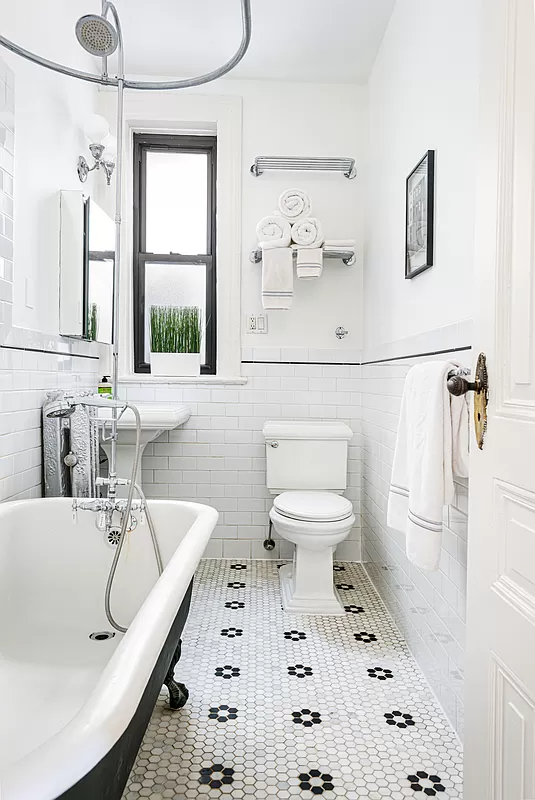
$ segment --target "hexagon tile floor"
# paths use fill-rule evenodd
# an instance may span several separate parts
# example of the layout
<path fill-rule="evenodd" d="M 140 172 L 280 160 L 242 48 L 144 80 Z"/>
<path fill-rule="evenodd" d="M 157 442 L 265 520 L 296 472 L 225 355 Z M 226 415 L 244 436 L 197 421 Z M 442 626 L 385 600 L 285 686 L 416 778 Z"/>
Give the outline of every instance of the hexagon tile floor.
<path fill-rule="evenodd" d="M 204 560 L 197 571 L 191 613 L 183 635 L 183 654 L 175 675 L 190 688 L 190 699 L 184 708 L 173 713 L 166 705 L 166 691 L 161 695 L 125 791 L 124 800 L 182 800 L 206 797 L 297 799 L 308 800 L 321 794 L 324 799 L 402 800 L 434 796 L 446 799 L 462 797 L 461 746 L 394 624 L 359 564 L 336 564 L 334 575 L 347 612 L 343 617 L 294 616 L 284 613 L 280 605 L 278 562 Z"/>

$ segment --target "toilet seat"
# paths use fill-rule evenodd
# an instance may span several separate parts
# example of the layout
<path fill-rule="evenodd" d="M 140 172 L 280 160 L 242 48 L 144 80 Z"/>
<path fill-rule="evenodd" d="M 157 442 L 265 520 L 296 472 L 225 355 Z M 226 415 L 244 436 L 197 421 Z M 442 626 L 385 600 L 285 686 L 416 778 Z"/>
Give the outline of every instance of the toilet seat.
<path fill-rule="evenodd" d="M 348 499 L 334 493 L 325 491 L 316 492 L 283 492 L 274 499 L 274 508 L 281 516 L 298 521 L 320 523 L 330 523 L 345 520 L 353 515 L 353 505 Z"/>

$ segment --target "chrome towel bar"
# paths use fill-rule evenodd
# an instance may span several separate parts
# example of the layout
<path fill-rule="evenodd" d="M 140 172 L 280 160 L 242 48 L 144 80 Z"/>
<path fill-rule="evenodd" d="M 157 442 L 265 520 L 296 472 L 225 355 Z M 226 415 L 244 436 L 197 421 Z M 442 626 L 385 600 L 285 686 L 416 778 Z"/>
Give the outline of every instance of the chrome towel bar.
<path fill-rule="evenodd" d="M 353 250 L 345 250 L 343 251 L 324 249 L 323 254 L 324 257 L 329 259 L 340 258 L 346 266 L 352 266 L 355 262 L 355 254 Z M 252 263 L 260 263 L 262 260 L 262 252 L 261 248 L 257 248 L 251 252 L 249 258 Z M 295 259 L 298 251 L 294 250 L 293 254 Z"/>
<path fill-rule="evenodd" d="M 331 157 L 269 156 L 257 156 L 253 164 L 250 168 L 251 174 L 256 177 L 260 176 L 265 170 L 308 171 L 324 171 L 339 172 L 349 179 L 356 178 L 355 161 L 353 158 L 345 157 Z"/>

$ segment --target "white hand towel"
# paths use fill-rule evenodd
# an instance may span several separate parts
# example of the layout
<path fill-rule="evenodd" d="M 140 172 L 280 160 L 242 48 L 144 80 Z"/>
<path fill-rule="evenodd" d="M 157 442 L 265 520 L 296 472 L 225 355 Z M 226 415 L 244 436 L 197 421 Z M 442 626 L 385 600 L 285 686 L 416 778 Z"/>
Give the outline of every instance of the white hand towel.
<path fill-rule="evenodd" d="M 324 249 L 337 249 L 344 250 L 353 249 L 356 243 L 354 239 L 325 239 L 324 244 Z"/>
<path fill-rule="evenodd" d="M 317 219 L 312 217 L 307 217 L 293 224 L 291 228 L 291 235 L 292 241 L 300 247 L 318 248 L 322 245 L 324 238 L 321 222 Z"/>
<path fill-rule="evenodd" d="M 287 247 L 280 247 L 269 245 L 262 247 L 262 303 L 264 309 L 288 309 L 292 306 L 293 294 L 293 251 Z"/>
<path fill-rule="evenodd" d="M 323 269 L 323 252 L 322 248 L 297 248 L 297 268 L 296 270 L 298 279 L 315 279 L 321 276 Z"/>
<path fill-rule="evenodd" d="M 421 569 L 438 570 L 441 552 L 443 507 L 452 501 L 454 492 L 453 475 L 453 419 L 464 417 L 466 406 L 465 397 L 458 398 L 449 394 L 446 384 L 448 371 L 459 365 L 454 362 L 430 361 L 411 368 L 406 377 L 401 408 L 388 502 L 387 525 L 406 534 L 406 549 L 409 560 Z M 462 426 L 459 422 L 456 435 Z"/>
<path fill-rule="evenodd" d="M 289 222 L 281 216 L 277 215 L 265 216 L 257 225 L 256 232 L 261 247 L 268 243 L 275 247 L 288 247 L 291 239 L 291 230 Z"/>
<path fill-rule="evenodd" d="M 297 189 L 290 189 L 283 192 L 280 196 L 278 203 L 280 213 L 286 218 L 294 220 L 299 217 L 311 214 L 311 207 L 310 200 L 307 194 Z"/>

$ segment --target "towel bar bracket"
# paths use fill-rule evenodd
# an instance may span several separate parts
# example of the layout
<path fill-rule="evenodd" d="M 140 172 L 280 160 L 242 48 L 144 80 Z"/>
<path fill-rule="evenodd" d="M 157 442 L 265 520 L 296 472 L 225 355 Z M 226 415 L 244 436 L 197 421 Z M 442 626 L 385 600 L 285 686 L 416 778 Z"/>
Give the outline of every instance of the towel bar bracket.
<path fill-rule="evenodd" d="M 449 373 L 447 381 L 447 387 L 450 394 L 457 396 L 461 396 L 470 391 L 480 392 L 480 390 L 478 382 L 474 382 L 467 380 L 467 378 L 458 374 L 453 374 Z"/>

